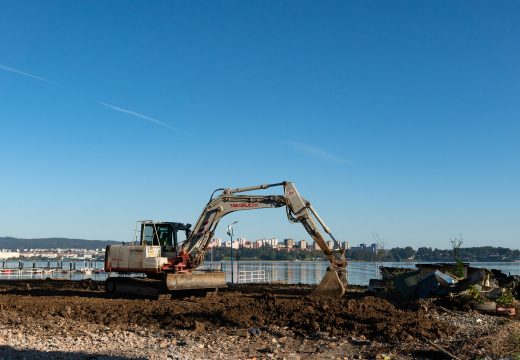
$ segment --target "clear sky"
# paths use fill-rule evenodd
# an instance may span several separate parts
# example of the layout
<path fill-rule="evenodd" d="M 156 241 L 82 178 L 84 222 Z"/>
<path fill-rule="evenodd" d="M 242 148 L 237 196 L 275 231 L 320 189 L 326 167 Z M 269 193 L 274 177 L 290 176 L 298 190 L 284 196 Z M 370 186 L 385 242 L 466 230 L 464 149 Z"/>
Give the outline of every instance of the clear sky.
<path fill-rule="evenodd" d="M 303 196 L 310 200 L 338 239 L 353 243 L 372 242 L 376 233 L 391 247 L 408 245 L 450 248 L 450 240 L 462 234 L 465 246 L 493 245 L 520 248 L 520 2 L 509 1 L 236 1 L 1 1 L 0 7 L 0 236 L 31 237 L 53 236 L 128 241 L 136 220 L 143 219 L 195 222 L 214 188 L 235 187 L 292 180 Z M 234 213 L 222 220 L 216 235 L 225 238 L 225 226 L 238 219 L 235 235 L 248 237 L 308 238 L 302 228 L 286 221 L 283 209 Z"/>

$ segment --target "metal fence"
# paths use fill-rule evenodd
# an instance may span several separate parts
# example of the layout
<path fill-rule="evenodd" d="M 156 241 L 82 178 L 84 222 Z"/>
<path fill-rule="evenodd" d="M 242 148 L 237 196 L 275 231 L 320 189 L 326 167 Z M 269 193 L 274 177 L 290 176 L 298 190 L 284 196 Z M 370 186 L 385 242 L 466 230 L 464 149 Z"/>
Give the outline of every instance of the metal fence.
<path fill-rule="evenodd" d="M 265 272 L 265 270 L 240 270 L 238 276 L 238 283 L 266 283 L 270 282 L 270 278 L 268 273 Z"/>

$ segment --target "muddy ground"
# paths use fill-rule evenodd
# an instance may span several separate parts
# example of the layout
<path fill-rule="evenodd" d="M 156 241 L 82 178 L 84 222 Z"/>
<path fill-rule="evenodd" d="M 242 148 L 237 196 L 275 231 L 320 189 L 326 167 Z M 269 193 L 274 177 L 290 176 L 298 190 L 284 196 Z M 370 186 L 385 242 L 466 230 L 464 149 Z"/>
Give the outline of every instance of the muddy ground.
<path fill-rule="evenodd" d="M 449 304 L 431 301 L 414 302 L 398 308 L 386 300 L 367 294 L 364 288 L 351 288 L 341 300 L 308 297 L 314 287 L 303 285 L 254 285 L 234 287 L 217 293 L 161 300 L 109 297 L 104 292 L 103 284 L 92 281 L 42 280 L 0 281 L 0 358 L 89 358 L 125 359 L 129 358 L 156 359 L 245 359 L 278 358 L 282 359 L 327 358 L 339 359 L 366 358 L 432 358 L 520 358 L 520 323 L 518 316 L 512 319 L 450 309 Z"/>

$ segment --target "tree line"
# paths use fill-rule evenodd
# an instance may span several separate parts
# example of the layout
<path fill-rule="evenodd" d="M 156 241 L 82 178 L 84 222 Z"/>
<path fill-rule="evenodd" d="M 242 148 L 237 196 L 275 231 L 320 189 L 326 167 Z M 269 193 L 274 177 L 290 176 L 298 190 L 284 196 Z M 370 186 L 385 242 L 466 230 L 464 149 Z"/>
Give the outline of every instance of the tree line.
<path fill-rule="evenodd" d="M 420 247 L 416 250 L 410 246 L 387 249 L 380 249 L 375 253 L 369 249 L 353 251 L 347 250 L 346 255 L 347 259 L 362 261 L 390 261 L 394 262 L 407 261 L 430 261 L 449 262 L 454 261 L 453 249 L 433 249 L 430 247 Z M 264 260 L 268 261 L 277 260 L 299 260 L 303 261 L 316 260 L 326 260 L 326 258 L 321 250 L 304 250 L 294 249 L 290 251 L 286 249 L 278 249 L 265 246 L 257 249 L 243 248 L 237 249 L 233 249 L 233 260 Z M 461 260 L 466 262 L 485 261 L 509 261 L 520 260 L 520 250 L 516 250 L 500 247 L 484 246 L 486 247 L 471 247 L 458 249 L 458 256 Z M 229 260 L 231 257 L 231 248 L 217 247 L 208 251 L 206 255 L 206 261 L 213 259 L 213 261 Z"/>
<path fill-rule="evenodd" d="M 303 261 L 318 260 L 326 260 L 326 258 L 321 250 L 299 250 L 289 251 L 265 246 L 256 249 L 246 248 L 233 249 L 233 260 L 261 260 L 270 261 L 299 260 Z M 206 253 L 206 261 L 214 260 L 212 261 L 231 260 L 231 248 L 227 247 L 216 247 Z"/>
<path fill-rule="evenodd" d="M 0 237 L 0 249 L 10 249 L 8 250 L 27 249 L 87 249 L 91 250 L 96 249 L 103 249 L 108 245 L 120 244 L 120 242 L 105 240 L 88 240 L 82 239 L 60 238 L 47 238 L 25 239 L 10 237 Z"/>

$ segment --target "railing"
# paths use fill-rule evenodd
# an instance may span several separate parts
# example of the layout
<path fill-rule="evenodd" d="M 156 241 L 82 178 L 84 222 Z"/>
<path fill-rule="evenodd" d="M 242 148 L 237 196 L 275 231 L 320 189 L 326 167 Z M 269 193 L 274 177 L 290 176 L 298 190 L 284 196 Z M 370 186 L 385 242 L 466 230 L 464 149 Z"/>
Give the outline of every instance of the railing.
<path fill-rule="evenodd" d="M 238 276 L 238 283 L 268 283 L 270 279 L 269 278 L 269 274 L 264 271 L 266 270 L 240 270 Z"/>
<path fill-rule="evenodd" d="M 107 275 L 104 271 L 103 266 L 103 262 L 95 260 L 63 260 L 0 260 L 0 279 L 36 279 L 53 278 L 79 280 L 89 278 L 96 280 L 104 280 Z"/>

